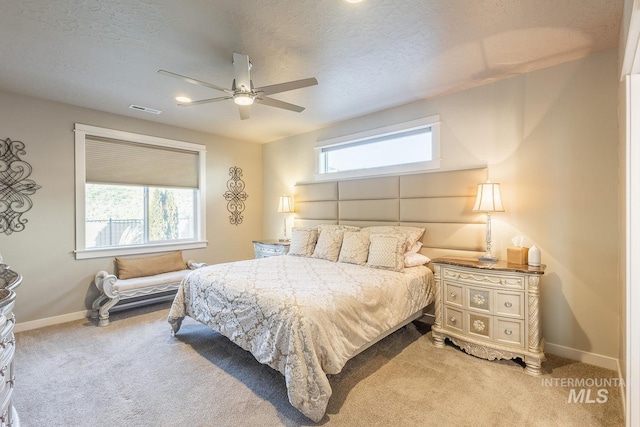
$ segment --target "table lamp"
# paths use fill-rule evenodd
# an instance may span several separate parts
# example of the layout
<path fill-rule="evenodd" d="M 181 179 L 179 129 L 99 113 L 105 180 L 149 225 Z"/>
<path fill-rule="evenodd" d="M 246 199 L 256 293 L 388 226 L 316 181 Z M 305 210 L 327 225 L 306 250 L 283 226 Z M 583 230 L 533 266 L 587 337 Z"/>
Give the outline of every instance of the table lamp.
<path fill-rule="evenodd" d="M 284 195 L 279 198 L 279 203 L 277 213 L 283 213 L 284 233 L 284 238 L 279 239 L 279 241 L 284 242 L 288 242 L 289 240 L 287 237 L 287 229 L 286 224 L 287 226 L 286 218 L 287 220 L 286 214 L 293 213 L 292 196 Z"/>
<path fill-rule="evenodd" d="M 473 212 L 487 212 L 486 245 L 486 254 L 478 258 L 479 262 L 493 263 L 497 262 L 497 258 L 492 255 L 491 248 L 491 212 L 505 212 L 501 201 L 500 184 L 488 181 L 485 183 L 479 184 L 474 207 Z"/>

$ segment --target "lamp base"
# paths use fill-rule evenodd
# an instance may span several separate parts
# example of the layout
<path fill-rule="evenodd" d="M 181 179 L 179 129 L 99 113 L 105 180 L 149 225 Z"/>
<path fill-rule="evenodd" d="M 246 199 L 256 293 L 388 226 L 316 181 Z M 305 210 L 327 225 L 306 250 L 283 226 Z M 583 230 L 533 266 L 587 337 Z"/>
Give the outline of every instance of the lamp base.
<path fill-rule="evenodd" d="M 497 261 L 498 261 L 496 257 L 481 256 L 477 259 L 481 262 L 488 263 L 497 263 Z"/>
<path fill-rule="evenodd" d="M 290 241 L 290 239 L 286 238 L 281 238 L 277 241 L 284 243 L 289 243 Z"/>

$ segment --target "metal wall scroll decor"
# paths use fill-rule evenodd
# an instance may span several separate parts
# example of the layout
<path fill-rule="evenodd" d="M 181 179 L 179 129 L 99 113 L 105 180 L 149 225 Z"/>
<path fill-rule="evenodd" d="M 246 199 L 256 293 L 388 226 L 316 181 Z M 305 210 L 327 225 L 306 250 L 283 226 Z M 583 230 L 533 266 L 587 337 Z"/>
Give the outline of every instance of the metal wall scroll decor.
<path fill-rule="evenodd" d="M 233 166 L 229 170 L 229 174 L 231 177 L 227 183 L 227 189 L 229 190 L 224 193 L 224 197 L 227 202 L 227 209 L 231 215 L 229 217 L 231 224 L 238 225 L 242 223 L 243 219 L 242 214 L 245 208 L 245 201 L 248 197 L 248 195 L 245 191 L 245 183 L 242 179 L 243 174 L 241 168 Z"/>
<path fill-rule="evenodd" d="M 12 141 L 8 138 L 0 141 L 0 231 L 8 235 L 24 230 L 27 220 L 20 217 L 34 205 L 29 197 L 42 187 L 38 185 L 32 180 L 28 178 L 33 169 L 30 164 L 20 159 L 20 155 L 25 155 L 25 144 L 19 141 Z"/>

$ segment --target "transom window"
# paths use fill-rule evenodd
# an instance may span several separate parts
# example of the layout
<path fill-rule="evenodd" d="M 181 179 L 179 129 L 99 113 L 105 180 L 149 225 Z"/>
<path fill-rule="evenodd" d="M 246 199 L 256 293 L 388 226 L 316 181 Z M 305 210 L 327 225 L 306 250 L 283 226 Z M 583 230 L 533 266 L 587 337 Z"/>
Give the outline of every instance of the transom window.
<path fill-rule="evenodd" d="M 206 247 L 204 189 L 205 147 L 201 145 L 76 124 L 76 259 Z"/>
<path fill-rule="evenodd" d="M 319 142 L 316 148 L 317 164 L 317 179 L 333 179 L 399 173 L 407 173 L 439 168 L 439 116 L 427 118 L 324 141 Z"/>

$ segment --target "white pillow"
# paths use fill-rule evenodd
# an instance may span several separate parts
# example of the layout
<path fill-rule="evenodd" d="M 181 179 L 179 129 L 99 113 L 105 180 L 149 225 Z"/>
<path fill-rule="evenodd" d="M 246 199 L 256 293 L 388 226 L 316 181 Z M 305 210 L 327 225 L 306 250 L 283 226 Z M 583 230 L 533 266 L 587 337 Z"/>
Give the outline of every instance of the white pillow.
<path fill-rule="evenodd" d="M 419 253 L 408 253 L 410 254 L 405 254 L 404 259 L 404 267 L 412 267 L 416 266 L 423 265 L 431 261 L 429 257 L 426 256 Z"/>
<path fill-rule="evenodd" d="M 423 243 L 419 241 L 418 241 L 410 248 L 405 252 L 405 256 L 406 256 L 411 253 L 418 253 L 418 252 L 421 248 L 423 245 Z"/>
<path fill-rule="evenodd" d="M 367 234 L 356 231 L 346 231 L 344 234 L 339 256 L 338 261 L 340 262 L 361 265 L 365 265 L 368 257 L 370 240 Z"/>
<path fill-rule="evenodd" d="M 317 229 L 313 228 L 294 227 L 292 230 L 292 236 L 288 255 L 309 257 L 313 254 L 317 239 L 318 239 L 318 233 Z"/>
<path fill-rule="evenodd" d="M 397 271 L 401 271 L 404 267 L 404 255 L 405 237 L 401 234 L 371 234 L 370 239 L 369 255 L 366 266 L 370 267 Z"/>

